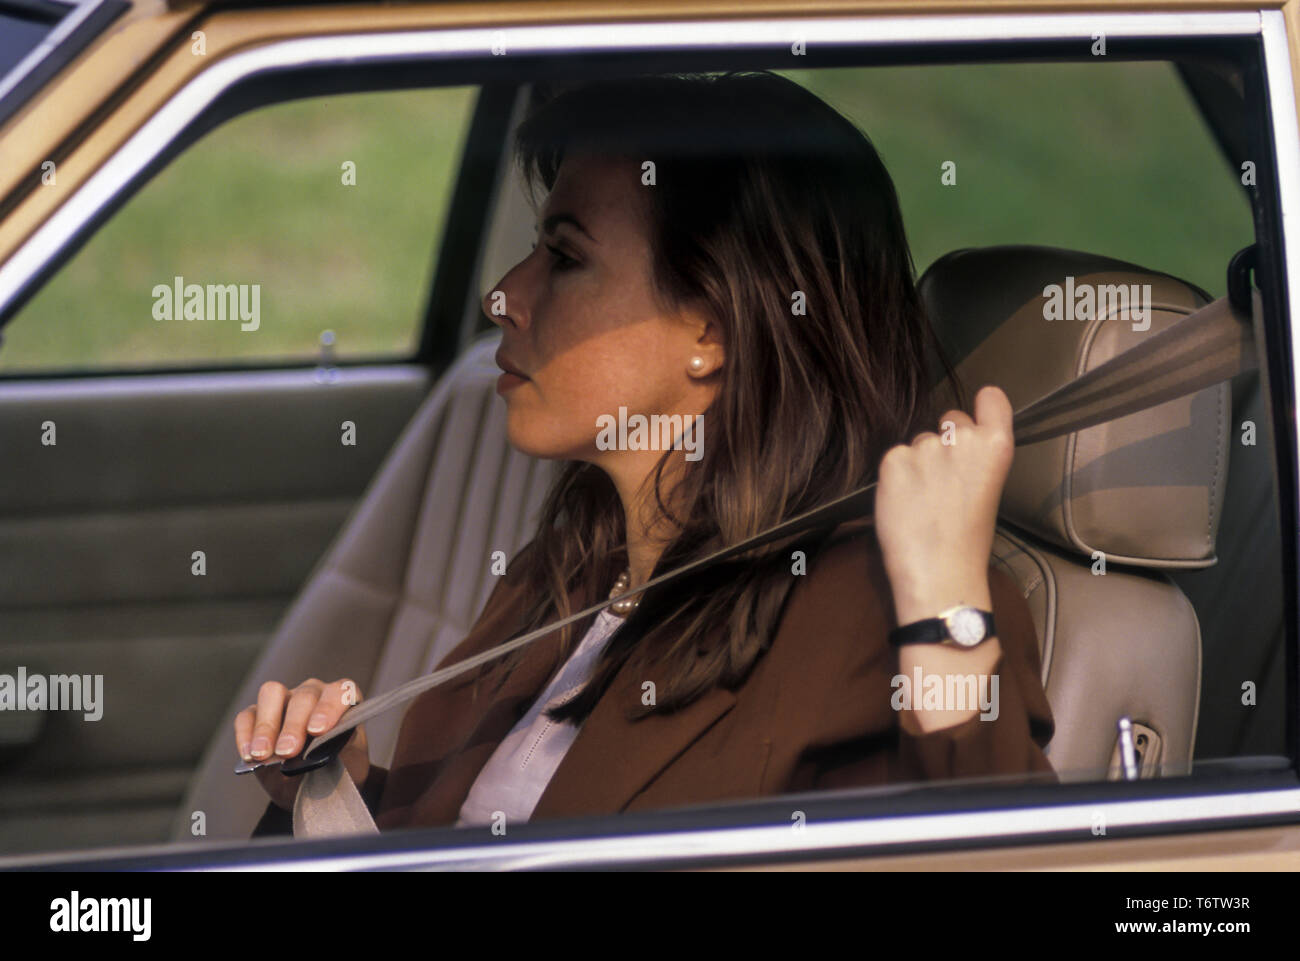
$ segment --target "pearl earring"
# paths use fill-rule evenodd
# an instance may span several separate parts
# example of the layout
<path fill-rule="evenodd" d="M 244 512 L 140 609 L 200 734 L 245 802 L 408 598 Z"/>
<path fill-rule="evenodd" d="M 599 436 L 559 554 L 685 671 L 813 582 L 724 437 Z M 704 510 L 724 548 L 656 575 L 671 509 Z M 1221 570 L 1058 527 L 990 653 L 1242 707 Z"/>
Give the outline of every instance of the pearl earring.
<path fill-rule="evenodd" d="M 704 369 L 706 364 L 705 359 L 701 356 L 696 355 L 692 357 L 689 363 L 690 370 L 695 373 L 701 373 Z"/>

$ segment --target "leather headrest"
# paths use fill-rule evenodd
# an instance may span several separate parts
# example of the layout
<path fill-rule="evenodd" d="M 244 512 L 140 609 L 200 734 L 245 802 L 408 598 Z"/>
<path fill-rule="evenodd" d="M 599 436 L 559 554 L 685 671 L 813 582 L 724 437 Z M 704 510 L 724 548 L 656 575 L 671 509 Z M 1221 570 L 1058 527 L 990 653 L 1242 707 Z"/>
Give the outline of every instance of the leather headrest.
<path fill-rule="evenodd" d="M 1100 550 L 1108 561 L 1157 568 L 1197 568 L 1213 565 L 1232 433 L 1230 385 L 1226 382 L 1069 435 L 1020 446 L 1003 493 L 999 519 L 1091 559 Z M 1177 278 L 1113 259 L 1062 249 L 1034 246 L 1004 246 L 953 251 L 934 263 L 919 281 L 919 289 L 937 333 L 969 397 L 986 383 L 1002 387 L 1015 411 L 1175 323 L 1210 300 L 1205 291 Z M 955 406 L 945 381 L 935 388 L 942 410 Z"/>

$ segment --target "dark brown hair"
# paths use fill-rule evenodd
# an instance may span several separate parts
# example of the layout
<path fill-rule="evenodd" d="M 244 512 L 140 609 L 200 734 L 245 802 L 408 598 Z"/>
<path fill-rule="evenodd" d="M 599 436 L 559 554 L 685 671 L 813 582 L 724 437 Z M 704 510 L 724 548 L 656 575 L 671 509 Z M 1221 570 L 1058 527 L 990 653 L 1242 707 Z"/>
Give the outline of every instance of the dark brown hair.
<path fill-rule="evenodd" d="M 894 184 L 871 143 L 851 122 L 797 83 L 765 71 L 621 78 L 583 85 L 536 103 L 516 134 L 516 152 L 527 184 L 552 189 L 567 151 L 635 159 L 652 249 L 654 286 L 664 305 L 701 302 L 722 327 L 725 358 L 719 394 L 706 412 L 702 459 L 686 463 L 669 512 L 660 488 L 668 451 L 655 471 L 655 497 L 680 532 L 656 564 L 655 575 L 742 539 L 869 482 L 886 450 L 932 424 L 931 383 L 941 367 L 959 400 L 964 396 L 921 308 Z M 625 664 L 656 685 L 656 706 L 629 705 L 629 716 L 681 708 L 714 685 L 737 686 L 770 642 L 793 581 L 789 541 L 660 592 L 652 590 L 610 640 L 582 693 L 547 714 L 554 719 L 584 720 Z M 585 462 L 568 462 L 547 496 L 534 542 L 518 559 L 534 603 L 518 627 L 528 630 L 571 613 L 569 591 L 584 605 L 604 597 L 627 562 L 622 503 L 605 472 Z M 644 161 L 654 161 L 656 183 L 641 187 L 639 172 Z M 569 652 L 586 622 L 565 630 L 561 649 Z M 819 540 L 802 538 L 810 561 Z"/>

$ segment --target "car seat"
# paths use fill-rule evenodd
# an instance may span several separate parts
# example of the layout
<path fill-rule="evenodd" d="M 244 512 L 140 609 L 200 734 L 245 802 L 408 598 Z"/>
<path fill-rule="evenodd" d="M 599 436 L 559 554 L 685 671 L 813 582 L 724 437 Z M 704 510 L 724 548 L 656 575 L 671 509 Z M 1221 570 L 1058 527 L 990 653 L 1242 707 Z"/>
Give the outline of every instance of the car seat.
<path fill-rule="evenodd" d="M 1140 778 L 1190 773 L 1200 699 L 1201 635 L 1193 605 L 1165 572 L 1212 566 L 1225 489 L 1232 404 L 1228 381 L 1079 432 L 1019 447 L 1000 504 L 993 556 L 1017 580 L 1032 612 L 1042 655 L 1042 678 L 1057 725 L 1046 753 L 1062 781 L 1120 777 L 1117 721 L 1125 716 L 1132 722 Z M 1211 300 L 1203 290 L 1176 278 L 1111 258 L 1049 247 L 1005 246 L 954 251 L 934 263 L 918 284 L 938 334 L 970 396 L 986 382 L 999 385 L 1017 410 L 1180 320 Z M 1046 320 L 1045 298 L 1049 284 L 1068 290 L 1067 277 L 1074 290 L 1109 285 L 1150 285 L 1149 329 L 1117 298 L 1088 318 Z M 952 400 L 942 383 L 938 396 Z"/>

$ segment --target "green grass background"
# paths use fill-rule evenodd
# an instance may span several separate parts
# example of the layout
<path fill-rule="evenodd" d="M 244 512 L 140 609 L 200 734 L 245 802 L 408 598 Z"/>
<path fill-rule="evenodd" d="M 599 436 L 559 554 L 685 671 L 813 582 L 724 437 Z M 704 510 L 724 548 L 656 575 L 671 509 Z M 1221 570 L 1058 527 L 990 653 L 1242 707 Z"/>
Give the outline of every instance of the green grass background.
<path fill-rule="evenodd" d="M 314 360 L 322 330 L 334 330 L 338 358 L 407 355 L 415 346 L 435 254 L 476 92 L 471 87 L 340 96 L 277 105 L 234 119 L 196 144 L 133 198 L 6 327 L 0 370 L 127 368 L 258 359 Z M 1245 193 L 1168 64 L 1028 64 L 784 71 L 852 119 L 872 139 L 896 182 L 918 271 L 957 247 L 1007 243 L 1048 244 L 1106 254 L 1186 278 L 1220 296 L 1229 256 L 1254 239 Z M 261 283 L 261 330 L 243 333 L 237 321 L 154 321 L 152 288 L 178 275 L 190 283 Z M 357 163 L 357 186 L 342 186 L 342 163 Z M 941 185 L 941 163 L 956 162 L 956 186 Z"/>
<path fill-rule="evenodd" d="M 297 361 L 318 356 L 321 331 L 334 330 L 336 357 L 410 353 L 414 348 L 435 255 L 476 94 L 472 87 L 339 96 L 279 104 L 236 118 L 199 141 L 132 198 L 6 327 L 0 369 L 103 366 L 124 367 L 281 357 Z M 238 321 L 154 321 L 152 289 L 180 275 L 187 283 L 260 284 L 260 330 L 243 332 Z M 343 185 L 343 162 L 356 163 L 356 186 Z"/>
<path fill-rule="evenodd" d="M 1066 247 L 1115 257 L 1195 282 L 1216 297 L 1226 293 L 1225 271 L 1231 255 L 1254 240 L 1248 198 L 1237 173 L 1227 162 L 1170 64 L 1157 62 L 1071 64 L 1023 64 L 876 69 L 865 82 L 859 71 L 786 72 L 854 121 L 873 142 L 896 183 L 918 272 L 948 251 L 965 246 L 1024 243 Z M 948 159 L 956 163 L 956 186 L 942 186 L 939 166 Z"/>

